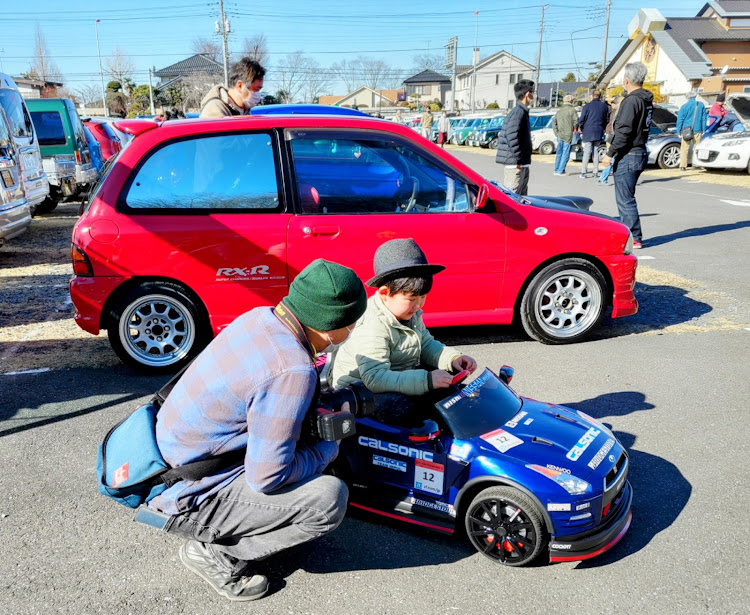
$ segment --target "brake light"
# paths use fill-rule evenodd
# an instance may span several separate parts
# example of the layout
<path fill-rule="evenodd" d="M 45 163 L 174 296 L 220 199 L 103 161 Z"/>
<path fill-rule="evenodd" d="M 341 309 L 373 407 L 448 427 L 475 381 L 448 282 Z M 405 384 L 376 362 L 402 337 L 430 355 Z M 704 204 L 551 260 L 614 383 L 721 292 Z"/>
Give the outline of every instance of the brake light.
<path fill-rule="evenodd" d="M 72 261 L 74 274 L 80 276 L 93 276 L 93 268 L 88 258 L 82 249 L 75 244 L 71 244 L 71 259 Z"/>
<path fill-rule="evenodd" d="M 79 150 L 75 150 L 75 155 L 77 164 L 81 164 L 82 163 L 81 154 Z"/>

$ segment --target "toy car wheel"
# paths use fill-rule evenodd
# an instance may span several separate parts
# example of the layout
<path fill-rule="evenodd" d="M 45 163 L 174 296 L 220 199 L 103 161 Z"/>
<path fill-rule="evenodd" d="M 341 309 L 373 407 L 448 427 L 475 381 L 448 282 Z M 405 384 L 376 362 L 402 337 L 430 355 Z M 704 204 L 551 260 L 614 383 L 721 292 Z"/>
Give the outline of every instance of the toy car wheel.
<path fill-rule="evenodd" d="M 526 333 L 535 340 L 550 344 L 561 344 L 579 341 L 596 328 L 603 316 L 606 304 L 607 285 L 600 271 L 588 261 L 581 259 L 569 258 L 550 264 L 537 274 L 526 289 L 521 302 L 520 311 L 521 322 Z"/>
<path fill-rule="evenodd" d="M 553 143 L 549 141 L 545 141 L 539 146 L 538 150 L 541 155 L 552 155 L 555 151 L 555 147 Z"/>
<path fill-rule="evenodd" d="M 211 330 L 205 314 L 179 285 L 164 282 L 160 283 L 149 282 L 140 285 L 124 293 L 110 313 L 108 336 L 112 348 L 125 363 L 150 373 L 174 371 L 189 362 L 211 340 Z"/>
<path fill-rule="evenodd" d="M 490 142 L 488 146 L 489 149 L 497 149 L 498 142 L 498 138 L 496 137 L 490 141 Z"/>
<path fill-rule="evenodd" d="M 663 148 L 659 154 L 657 162 L 660 168 L 665 169 L 672 169 L 677 167 L 679 163 L 680 151 L 680 147 L 675 144 L 670 144 Z"/>
<path fill-rule="evenodd" d="M 492 560 L 505 565 L 517 567 L 527 565 L 539 556 L 548 540 L 540 512 L 530 498 L 515 488 L 502 486 L 488 488 L 480 492 L 469 505 L 465 519 L 466 532 L 473 546 L 481 553 Z"/>

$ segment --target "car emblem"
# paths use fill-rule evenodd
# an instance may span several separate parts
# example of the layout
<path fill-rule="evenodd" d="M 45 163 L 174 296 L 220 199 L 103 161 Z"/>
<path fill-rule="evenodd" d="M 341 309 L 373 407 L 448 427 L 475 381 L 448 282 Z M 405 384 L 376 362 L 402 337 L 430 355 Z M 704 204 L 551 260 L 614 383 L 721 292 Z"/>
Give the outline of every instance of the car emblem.
<path fill-rule="evenodd" d="M 544 227 L 537 227 L 534 231 L 535 235 L 541 236 L 546 235 L 548 231 L 548 229 Z"/>
<path fill-rule="evenodd" d="M 608 458 L 611 463 L 613 463 L 617 460 L 616 459 L 614 455 L 610 455 Z"/>

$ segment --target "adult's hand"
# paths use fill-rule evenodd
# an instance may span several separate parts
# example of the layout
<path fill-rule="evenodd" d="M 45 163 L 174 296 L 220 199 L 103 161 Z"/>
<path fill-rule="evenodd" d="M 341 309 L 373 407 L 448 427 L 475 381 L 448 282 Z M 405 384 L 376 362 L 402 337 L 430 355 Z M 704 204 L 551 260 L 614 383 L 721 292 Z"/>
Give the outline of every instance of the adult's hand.
<path fill-rule="evenodd" d="M 430 373 L 432 380 L 433 389 L 446 388 L 450 386 L 454 377 L 446 371 L 442 370 L 435 370 Z"/>
<path fill-rule="evenodd" d="M 612 160 L 609 156 L 605 154 L 605 155 L 601 160 L 601 164 L 605 167 L 611 166 L 612 162 Z"/>

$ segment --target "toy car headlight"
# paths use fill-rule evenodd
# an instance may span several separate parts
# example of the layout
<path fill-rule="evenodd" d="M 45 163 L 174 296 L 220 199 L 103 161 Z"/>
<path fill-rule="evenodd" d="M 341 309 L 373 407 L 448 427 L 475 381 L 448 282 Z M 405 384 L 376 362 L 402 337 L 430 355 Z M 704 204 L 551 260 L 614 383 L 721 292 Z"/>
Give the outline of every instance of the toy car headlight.
<path fill-rule="evenodd" d="M 551 479 L 564 489 L 571 495 L 579 495 L 584 493 L 590 487 L 589 483 L 579 478 L 569 474 L 541 466 L 537 465 L 527 465 L 526 467 L 539 473 Z"/>

